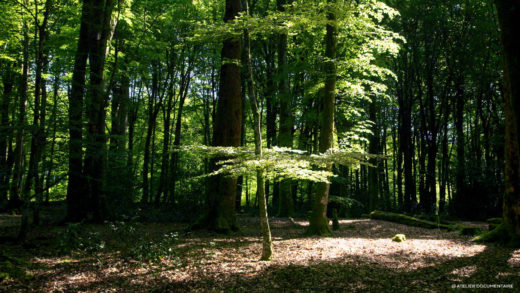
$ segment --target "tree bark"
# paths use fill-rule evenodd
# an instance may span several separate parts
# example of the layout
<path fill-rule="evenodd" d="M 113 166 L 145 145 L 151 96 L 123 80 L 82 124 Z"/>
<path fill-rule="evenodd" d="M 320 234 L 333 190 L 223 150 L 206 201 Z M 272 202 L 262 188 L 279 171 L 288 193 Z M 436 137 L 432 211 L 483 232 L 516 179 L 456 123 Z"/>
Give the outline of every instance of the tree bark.
<path fill-rule="evenodd" d="M 263 152 L 262 145 L 262 137 L 260 112 L 254 88 L 254 81 L 251 61 L 250 40 L 248 31 L 245 29 L 244 36 L 244 43 L 245 45 L 244 52 L 246 56 L 247 74 L 247 84 L 248 94 L 250 101 L 254 118 L 255 153 L 261 161 Z M 270 228 L 268 219 L 267 204 L 265 193 L 265 171 L 263 167 L 259 167 L 257 170 L 257 196 L 259 204 L 259 215 L 263 240 L 261 260 L 270 260 L 273 252 L 273 247 Z M 245 0 L 246 11 L 248 11 L 248 0 Z"/>
<path fill-rule="evenodd" d="M 11 104 L 12 93 L 15 81 L 15 77 L 14 64 L 10 63 L 3 66 L 2 78 L 3 90 L 0 105 L 0 211 L 7 207 L 8 199 L 9 182 L 11 175 L 11 167 L 9 163 L 8 152 L 9 154 L 8 145 L 8 141 L 12 134 L 11 126 L 9 120 L 9 111 Z"/>
<path fill-rule="evenodd" d="M 83 157 L 83 115 L 86 69 L 89 47 L 89 21 L 91 13 L 89 6 L 90 0 L 84 0 L 83 3 L 79 37 L 75 57 L 72 79 L 71 90 L 69 96 L 69 150 L 67 197 L 67 220 L 74 222 L 81 221 L 87 217 L 88 206 L 88 199 L 85 192 L 85 182 L 82 175 L 83 165 L 82 159 Z"/>
<path fill-rule="evenodd" d="M 278 145 L 282 147 L 291 148 L 293 147 L 293 132 L 294 122 L 292 110 L 292 98 L 290 93 L 289 78 L 289 74 L 287 66 L 287 34 L 283 32 L 278 35 L 278 71 L 280 78 L 278 89 L 279 94 L 278 97 L 280 105 L 280 122 L 278 138 Z M 286 179 L 281 181 L 279 185 L 278 217 L 290 217 L 294 215 L 294 204 L 292 196 L 291 181 Z M 277 0 L 277 7 L 278 11 L 283 12 L 285 11 L 286 0 Z"/>
<path fill-rule="evenodd" d="M 16 146 L 14 152 L 14 167 L 9 202 L 10 207 L 15 208 L 20 206 L 21 202 L 20 195 L 22 191 L 22 184 L 24 176 L 25 164 L 25 149 L 24 145 L 25 141 L 26 115 L 27 97 L 29 62 L 29 43 L 28 28 L 26 23 L 24 20 L 23 27 L 23 38 L 22 45 L 23 43 L 22 62 L 22 73 L 19 82 L 19 102 L 18 119 L 16 123 L 16 136 L 15 140 Z"/>
<path fill-rule="evenodd" d="M 240 67 L 241 53 L 241 43 L 239 38 L 235 37 L 231 37 L 224 40 L 221 55 L 221 62 L 219 92 L 219 96 L 215 120 L 212 146 L 240 146 L 241 139 L 242 111 L 241 82 L 241 71 Z M 208 213 L 204 224 L 208 229 L 226 233 L 232 230 L 238 230 L 235 213 L 236 180 L 222 176 L 216 176 L 209 179 L 208 191 Z M 229 22 L 236 18 L 241 10 L 241 5 L 240 0 L 226 0 L 224 22 Z M 212 161 L 212 169 L 215 170 L 215 160 Z"/>
<path fill-rule="evenodd" d="M 369 211 L 373 211 L 379 208 L 378 204 L 381 189 L 379 187 L 379 176 L 378 178 L 379 158 L 370 158 L 370 163 L 375 167 L 370 167 L 368 171 L 368 181 Z M 380 148 L 379 144 L 380 140 L 379 135 L 379 129 L 377 124 L 376 109 L 376 98 L 377 97 L 373 96 L 369 108 L 369 119 L 373 122 L 372 133 L 369 140 L 369 154 L 379 154 L 379 150 Z"/>
<path fill-rule="evenodd" d="M 337 29 L 336 16 L 334 12 L 334 8 L 335 0 L 328 0 L 327 2 L 330 6 L 328 7 L 325 43 L 325 56 L 327 59 L 324 64 L 325 84 L 323 92 L 322 109 L 320 117 L 320 126 L 321 128 L 319 140 L 319 149 L 320 153 L 324 153 L 333 147 L 333 136 L 336 88 L 336 57 L 337 35 Z M 312 211 L 307 232 L 310 235 L 331 235 L 332 233 L 327 216 L 327 208 L 330 184 L 326 183 L 318 183 L 317 190 L 313 202 Z M 330 163 L 325 169 L 329 171 L 333 168 Z"/>
<path fill-rule="evenodd" d="M 114 0 L 92 0 L 88 5 L 92 12 L 88 21 L 90 27 L 88 32 L 89 48 L 90 82 L 86 101 L 87 127 L 86 146 L 84 162 L 84 175 L 86 179 L 86 190 L 90 203 L 91 210 L 94 222 L 99 222 L 103 221 L 107 214 L 106 205 L 106 196 L 104 188 L 106 156 L 106 137 L 105 128 L 107 96 L 105 89 L 105 79 L 103 74 L 107 49 L 107 43 L 114 27 L 111 22 L 112 11 L 114 7 Z"/>
<path fill-rule="evenodd" d="M 520 1 L 516 0 L 495 0 L 501 29 L 502 39 L 502 43 L 504 51 L 504 94 L 506 102 L 506 185 L 503 206 L 503 221 L 506 225 L 512 238 L 520 243 L 520 32 L 518 28 L 520 27 Z"/>

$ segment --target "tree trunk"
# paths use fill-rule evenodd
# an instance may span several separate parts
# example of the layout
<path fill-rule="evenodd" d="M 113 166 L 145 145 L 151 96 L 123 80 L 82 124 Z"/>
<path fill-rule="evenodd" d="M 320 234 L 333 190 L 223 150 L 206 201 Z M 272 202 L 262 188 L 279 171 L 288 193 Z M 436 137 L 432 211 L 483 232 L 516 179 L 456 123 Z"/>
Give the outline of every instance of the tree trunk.
<path fill-rule="evenodd" d="M 25 141 L 26 115 L 28 81 L 29 59 L 29 38 L 27 30 L 28 30 L 26 22 L 24 20 L 23 31 L 22 73 L 19 82 L 19 104 L 18 119 L 16 123 L 16 137 L 15 141 L 16 145 L 14 152 L 14 167 L 9 202 L 10 207 L 15 208 L 19 207 L 21 202 L 20 195 L 22 191 L 22 184 L 24 176 L 25 162 L 25 149 L 24 145 Z"/>
<path fill-rule="evenodd" d="M 331 7 L 335 4 L 335 0 L 328 0 L 327 3 L 332 6 L 328 8 L 327 16 L 328 22 L 326 27 L 325 48 L 325 56 L 327 59 L 324 65 L 325 80 L 325 84 L 323 92 L 322 109 L 320 117 L 320 124 L 321 128 L 319 141 L 320 141 L 319 149 L 320 153 L 324 153 L 333 147 L 333 137 L 336 82 L 336 56 L 337 34 L 337 28 L 336 17 L 334 11 L 335 7 Z M 307 234 L 314 235 L 331 235 L 332 233 L 327 216 L 327 208 L 330 184 L 326 183 L 318 183 L 317 190 L 313 203 L 312 211 L 307 232 Z M 329 171 L 333 168 L 330 163 L 325 169 Z"/>
<path fill-rule="evenodd" d="M 3 92 L 1 97 L 0 106 L 0 211 L 7 207 L 9 183 L 11 175 L 11 166 L 9 165 L 8 150 L 8 141 L 12 134 L 11 126 L 9 124 L 9 111 L 11 103 L 12 93 L 15 81 L 15 77 L 14 64 L 10 63 L 6 66 L 4 64 L 4 68 L 2 75 Z"/>
<path fill-rule="evenodd" d="M 503 221 L 508 227 L 509 232 L 514 240 L 520 241 L 520 34 L 518 28 L 520 25 L 520 4 L 518 0 L 495 0 L 502 34 L 502 42 L 504 50 L 504 94 L 506 102 L 506 182 L 503 209 Z"/>
<path fill-rule="evenodd" d="M 56 144 L 57 122 L 58 107 L 59 91 L 59 76 L 60 76 L 59 72 L 55 72 L 53 88 L 53 104 L 51 116 L 52 130 L 52 134 L 50 150 L 49 154 L 47 170 L 46 183 L 45 194 L 46 192 L 45 200 L 45 204 L 48 204 L 50 200 L 51 175 L 54 168 L 54 157 Z"/>
<path fill-rule="evenodd" d="M 278 97 L 280 105 L 280 122 L 278 140 L 278 145 L 282 147 L 293 148 L 293 134 L 292 136 L 294 121 L 292 111 L 292 98 L 290 94 L 289 78 L 287 64 L 287 33 L 280 33 L 278 36 L 278 71 L 280 78 L 278 89 L 279 93 Z M 292 198 L 291 181 L 286 179 L 281 181 L 279 184 L 279 192 L 278 215 L 280 217 L 289 217 L 294 215 L 294 203 Z M 286 0 L 277 0 L 277 7 L 278 11 L 283 12 L 285 11 Z"/>
<path fill-rule="evenodd" d="M 213 137 L 213 146 L 240 146 L 241 138 L 242 103 L 241 92 L 241 72 L 240 68 L 241 52 L 240 38 L 234 37 L 224 40 L 221 55 L 221 61 L 219 95 Z M 236 222 L 235 209 L 236 179 L 228 178 L 224 176 L 216 176 L 209 179 L 208 192 L 208 213 L 205 225 L 208 229 L 220 232 L 226 232 L 239 229 Z M 227 22 L 236 18 L 241 10 L 241 5 L 240 0 L 226 0 L 224 21 Z M 215 161 L 211 164 L 214 171 L 215 165 Z"/>
<path fill-rule="evenodd" d="M 254 88 L 253 74 L 251 61 L 250 42 L 249 34 L 247 30 L 244 31 L 244 43 L 245 45 L 244 52 L 246 56 L 247 74 L 247 84 L 248 94 L 250 101 L 254 118 L 255 153 L 261 161 L 262 157 L 262 137 L 260 112 Z M 270 228 L 268 219 L 267 204 L 265 193 L 265 170 L 261 167 L 257 169 L 257 196 L 259 204 L 259 215 L 263 240 L 261 260 L 270 260 L 273 252 L 273 247 Z M 248 11 L 248 0 L 245 0 L 246 11 Z"/>
<path fill-rule="evenodd" d="M 89 47 L 89 24 L 91 12 L 88 3 L 92 0 L 85 0 L 83 3 L 79 37 L 75 57 L 69 101 L 69 150 L 67 197 L 67 220 L 74 222 L 81 221 L 87 217 L 88 206 L 88 198 L 85 192 L 85 182 L 82 174 L 83 162 L 82 164 L 83 152 L 83 115 L 86 69 Z"/>
<path fill-rule="evenodd" d="M 378 172 L 379 164 L 379 158 L 370 158 L 370 163 L 375 167 L 370 167 L 368 171 L 368 191 L 369 203 L 368 207 L 370 212 L 375 210 L 379 208 L 378 203 L 380 193 L 379 184 Z M 377 124 L 376 109 L 376 98 L 377 97 L 373 96 L 369 108 L 369 118 L 373 124 L 372 130 L 373 134 L 370 136 L 369 147 L 369 154 L 379 154 L 379 148 L 380 150 L 379 141 L 379 129 Z"/>
<path fill-rule="evenodd" d="M 180 147 L 181 142 L 182 120 L 184 107 L 187 96 L 190 83 L 191 77 L 192 64 L 190 60 L 186 70 L 181 72 L 182 76 L 181 80 L 179 96 L 179 105 L 176 116 L 174 135 L 173 147 L 176 148 Z M 173 204 L 175 204 L 175 195 L 178 167 L 178 153 L 174 151 L 171 155 L 170 164 L 170 171 L 171 177 L 169 183 L 169 201 Z"/>
<path fill-rule="evenodd" d="M 453 207 L 454 211 L 459 215 L 466 216 L 468 211 L 466 195 L 466 173 L 465 154 L 464 131 L 464 95 L 463 82 L 459 81 L 456 96 L 456 101 L 454 119 L 456 138 L 456 152 L 457 156 L 455 194 L 454 192 Z"/>
<path fill-rule="evenodd" d="M 84 162 L 84 175 L 86 179 L 86 190 L 90 203 L 93 220 L 97 222 L 103 221 L 107 214 L 105 192 L 104 188 L 106 155 L 106 140 L 105 127 L 107 96 L 105 90 L 105 81 L 103 73 L 107 51 L 107 43 L 113 28 L 111 21 L 112 12 L 114 5 L 113 0 L 92 0 L 88 4 L 91 13 L 88 23 L 90 24 L 89 33 L 89 50 L 90 80 L 86 101 L 87 127 L 86 146 Z"/>

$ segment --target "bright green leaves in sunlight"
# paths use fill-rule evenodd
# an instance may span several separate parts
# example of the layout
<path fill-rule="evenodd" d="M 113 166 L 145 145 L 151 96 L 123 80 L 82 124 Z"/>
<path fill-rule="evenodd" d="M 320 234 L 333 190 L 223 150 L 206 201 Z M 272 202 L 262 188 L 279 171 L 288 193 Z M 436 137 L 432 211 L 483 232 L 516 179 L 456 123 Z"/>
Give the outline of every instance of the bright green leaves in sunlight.
<path fill-rule="evenodd" d="M 206 174 L 200 177 L 212 176 L 222 174 L 233 177 L 245 175 L 253 175 L 260 168 L 266 170 L 266 178 L 270 180 L 292 179 L 305 180 L 316 182 L 330 182 L 331 177 L 336 176 L 331 172 L 323 171 L 323 167 L 329 164 L 345 165 L 355 167 L 362 165 L 371 166 L 367 161 L 371 158 L 383 158 L 379 156 L 359 152 L 353 152 L 342 149 L 332 149 L 325 153 L 321 154 L 308 154 L 307 152 L 293 149 L 276 147 L 269 149 L 265 149 L 261 158 L 255 154 L 254 149 L 249 147 L 219 147 L 197 146 L 186 146 L 177 151 L 194 153 L 201 157 L 221 159 L 217 162 L 218 169 L 212 173 Z"/>

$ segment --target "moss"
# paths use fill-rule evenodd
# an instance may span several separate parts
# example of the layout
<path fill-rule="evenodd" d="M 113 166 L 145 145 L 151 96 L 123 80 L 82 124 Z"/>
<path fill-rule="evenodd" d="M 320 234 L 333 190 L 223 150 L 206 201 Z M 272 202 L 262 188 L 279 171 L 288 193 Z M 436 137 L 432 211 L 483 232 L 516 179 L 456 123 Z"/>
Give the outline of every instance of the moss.
<path fill-rule="evenodd" d="M 413 217 L 402 214 L 387 212 L 379 211 L 375 210 L 370 214 L 370 218 L 389 221 L 407 225 L 412 226 L 433 229 L 439 228 L 440 229 L 445 229 L 449 231 L 453 231 L 457 228 L 455 226 L 418 219 Z"/>
<path fill-rule="evenodd" d="M 500 225 L 502 222 L 502 218 L 490 218 L 485 221 L 489 224 L 494 224 L 496 226 Z"/>
<path fill-rule="evenodd" d="M 509 224 L 502 223 L 492 230 L 481 234 L 471 240 L 478 243 L 497 243 L 512 247 L 520 247 L 520 238 L 514 235 L 514 230 Z"/>
<path fill-rule="evenodd" d="M 392 241 L 397 242 L 401 242 L 406 241 L 406 236 L 403 234 L 396 234 L 392 239 Z"/>
<path fill-rule="evenodd" d="M 305 232 L 305 235 L 308 236 L 325 236 L 325 237 L 329 236 L 333 236 L 333 233 L 329 225 L 327 224 L 328 225 L 313 226 L 309 226 Z"/>
<path fill-rule="evenodd" d="M 274 258 L 271 256 L 268 257 L 262 256 L 260 260 L 263 261 L 272 261 Z"/>
<path fill-rule="evenodd" d="M 451 222 L 446 220 L 444 216 L 441 217 L 434 214 L 422 215 L 424 214 L 416 214 L 412 216 L 415 218 L 417 218 L 423 220 L 424 220 L 437 223 L 438 222 L 442 224 L 451 225 L 453 224 Z"/>
<path fill-rule="evenodd" d="M 459 229 L 460 230 L 459 233 L 460 235 L 473 236 L 480 234 L 483 232 L 481 228 L 477 227 L 469 226 L 460 226 Z"/>
<path fill-rule="evenodd" d="M 239 231 L 238 225 L 234 224 L 230 224 L 228 220 L 224 216 L 219 216 L 215 218 L 211 218 L 205 215 L 197 220 L 194 224 L 189 227 L 189 230 L 198 230 L 205 229 L 219 233 L 224 234 L 229 234 Z"/>

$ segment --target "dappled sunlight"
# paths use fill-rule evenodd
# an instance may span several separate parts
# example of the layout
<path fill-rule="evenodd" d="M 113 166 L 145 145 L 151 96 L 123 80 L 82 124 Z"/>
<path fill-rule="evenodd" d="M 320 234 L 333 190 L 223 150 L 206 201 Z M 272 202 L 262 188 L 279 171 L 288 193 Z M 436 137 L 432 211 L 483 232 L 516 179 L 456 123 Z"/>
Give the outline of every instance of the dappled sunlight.
<path fill-rule="evenodd" d="M 274 260 L 261 262 L 258 257 L 262 247 L 257 221 L 252 218 L 240 218 L 241 231 L 230 235 L 221 235 L 206 231 L 183 232 L 186 226 L 178 225 L 144 225 L 139 227 L 151 235 L 163 235 L 167 231 L 180 231 L 180 240 L 171 247 L 176 253 L 171 257 L 165 257 L 155 263 L 141 263 L 125 256 L 119 251 L 66 255 L 38 255 L 31 258 L 28 272 L 33 276 L 34 289 L 41 291 L 80 291 L 95 292 L 101 290 L 109 291 L 124 288 L 131 291 L 148 291 L 154 289 L 165 291 L 187 291 L 224 290 L 241 288 L 256 291 L 270 291 L 265 288 L 281 288 L 293 286 L 304 288 L 323 282 L 330 284 L 330 288 L 344 288 L 377 291 L 389 284 L 397 288 L 409 287 L 419 289 L 434 281 L 439 286 L 447 284 L 439 281 L 463 282 L 485 278 L 496 280 L 509 280 L 519 277 L 517 266 L 520 250 L 508 252 L 499 247 L 474 244 L 456 233 L 405 226 L 389 222 L 365 219 L 359 220 L 340 220 L 340 229 L 331 237 L 303 237 L 305 227 L 293 225 L 288 219 L 274 219 L 273 232 Z M 403 242 L 393 242 L 392 237 L 397 233 L 404 233 L 407 239 Z M 491 273 L 483 273 L 482 264 L 497 268 Z"/>
<path fill-rule="evenodd" d="M 516 268 L 520 268 L 520 249 L 514 251 L 508 261 L 509 266 Z"/>
<path fill-rule="evenodd" d="M 472 266 L 467 266 L 459 268 L 454 269 L 451 273 L 455 278 L 452 280 L 457 281 L 462 281 L 463 278 L 471 277 L 477 270 L 477 266 L 475 265 L 470 265 Z"/>

